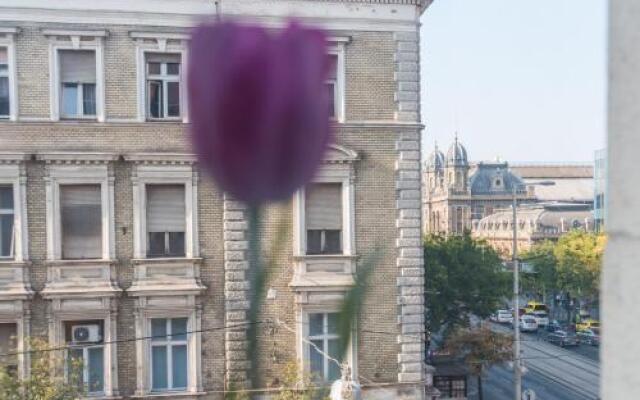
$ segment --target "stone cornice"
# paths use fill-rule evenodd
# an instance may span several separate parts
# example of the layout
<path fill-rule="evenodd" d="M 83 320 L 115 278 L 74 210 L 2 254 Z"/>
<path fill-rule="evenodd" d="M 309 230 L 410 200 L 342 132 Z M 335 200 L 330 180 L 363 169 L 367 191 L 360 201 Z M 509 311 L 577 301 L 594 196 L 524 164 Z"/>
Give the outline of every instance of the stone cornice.
<path fill-rule="evenodd" d="M 27 153 L 22 153 L 14 152 L 16 153 L 8 152 L 0 152 L 0 165 L 5 164 L 18 164 L 28 160 L 31 158 L 31 155 Z"/>
<path fill-rule="evenodd" d="M 89 152 L 76 151 L 72 152 L 62 152 L 40 153 L 36 154 L 36 160 L 43 161 L 48 164 L 103 164 L 118 160 L 118 155 L 113 153 Z"/>
<path fill-rule="evenodd" d="M 128 161 L 140 164 L 155 165 L 190 165 L 196 163 L 197 159 L 194 154 L 184 153 L 133 153 L 129 154 L 123 155 L 125 161 Z"/>

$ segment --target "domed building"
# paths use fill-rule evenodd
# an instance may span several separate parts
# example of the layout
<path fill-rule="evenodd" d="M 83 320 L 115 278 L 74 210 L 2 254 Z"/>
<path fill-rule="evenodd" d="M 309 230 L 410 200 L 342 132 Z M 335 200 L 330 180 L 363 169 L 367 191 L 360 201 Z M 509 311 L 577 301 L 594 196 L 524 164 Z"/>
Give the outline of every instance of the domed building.
<path fill-rule="evenodd" d="M 510 170 L 505 161 L 470 163 L 467 150 L 456 135 L 445 156 L 436 146 L 428 158 L 425 166 L 424 193 L 424 228 L 427 233 L 461 234 L 466 230 L 472 231 L 479 220 L 493 213 L 494 210 L 511 206 L 513 188 L 516 188 L 518 204 L 534 202 L 535 197 L 532 191 L 528 191 L 524 181 Z"/>
<path fill-rule="evenodd" d="M 499 160 L 488 162 L 471 162 L 466 148 L 456 135 L 445 156 L 436 145 L 433 152 L 428 156 L 424 168 L 423 191 L 423 220 L 425 233 L 460 234 L 466 231 L 477 232 L 482 231 L 481 236 L 493 236 L 495 232 L 510 233 L 489 229 L 489 221 L 484 218 L 511 208 L 514 189 L 518 206 L 526 213 L 532 213 L 531 205 L 542 206 L 546 216 L 569 210 L 581 213 L 578 219 L 583 222 L 585 211 L 593 208 L 593 166 L 586 164 L 573 164 L 565 163 L 553 164 L 533 163 L 511 166 L 506 162 Z M 533 241 L 545 235 L 552 239 L 554 234 L 551 229 L 534 232 Z M 532 184 L 543 181 L 554 183 L 549 186 L 536 186 Z M 487 222 L 480 228 L 481 220 Z"/>

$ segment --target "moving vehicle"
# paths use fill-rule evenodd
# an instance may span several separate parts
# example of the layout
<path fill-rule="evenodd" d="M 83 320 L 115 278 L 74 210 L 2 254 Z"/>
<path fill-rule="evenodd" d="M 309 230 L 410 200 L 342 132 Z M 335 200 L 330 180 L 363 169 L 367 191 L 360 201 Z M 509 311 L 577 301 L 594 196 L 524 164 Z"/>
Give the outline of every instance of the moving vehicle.
<path fill-rule="evenodd" d="M 519 317 L 519 328 L 521 332 L 537 332 L 538 329 L 538 325 L 534 317 L 526 315 Z M 512 325 L 513 327 L 513 322 Z"/>
<path fill-rule="evenodd" d="M 591 328 L 577 333 L 578 342 L 594 346 L 599 346 L 600 342 L 600 335 L 599 328 Z"/>
<path fill-rule="evenodd" d="M 554 332 L 559 330 L 563 330 L 563 327 L 558 320 L 552 320 L 546 327 L 546 331 L 549 332 Z"/>
<path fill-rule="evenodd" d="M 526 307 L 525 308 L 525 312 L 529 313 L 533 313 L 539 311 L 547 312 L 549 311 L 547 306 L 546 305 L 546 304 L 534 301 L 529 301 Z"/>
<path fill-rule="evenodd" d="M 539 327 L 545 327 L 549 324 L 549 320 L 548 315 L 546 311 L 535 311 L 529 315 L 533 316 L 535 318 L 537 323 Z"/>
<path fill-rule="evenodd" d="M 571 346 L 576 346 L 579 344 L 578 339 L 575 334 L 563 330 L 559 330 L 547 335 L 546 340 L 550 343 L 559 345 L 560 347 Z"/>
<path fill-rule="evenodd" d="M 600 328 L 600 324 L 598 320 L 592 319 L 586 319 L 581 322 L 576 324 L 576 331 L 579 332 L 594 328 Z"/>

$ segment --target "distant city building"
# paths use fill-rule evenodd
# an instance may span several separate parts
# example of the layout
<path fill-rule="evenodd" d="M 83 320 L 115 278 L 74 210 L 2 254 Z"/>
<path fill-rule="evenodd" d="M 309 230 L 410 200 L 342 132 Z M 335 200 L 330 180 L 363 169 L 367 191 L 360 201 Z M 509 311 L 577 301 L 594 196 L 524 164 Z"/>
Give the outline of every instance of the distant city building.
<path fill-rule="evenodd" d="M 569 229 L 575 219 L 588 230 L 594 230 L 592 210 L 594 205 L 594 167 L 588 164 L 554 164 L 532 163 L 513 165 L 501 160 L 474 162 L 469 161 L 467 150 L 457 136 L 445 155 L 437 146 L 427 159 L 424 171 L 423 191 L 425 233 L 461 234 L 465 231 L 473 232 L 475 236 L 494 237 L 498 249 L 503 249 L 501 232 L 511 236 L 511 229 L 498 229 L 504 222 L 504 209 L 511 209 L 514 190 L 517 203 L 527 221 L 532 220 L 534 224 L 520 240 L 530 243 L 546 238 L 553 239 Z M 486 218 L 497 214 L 498 221 Z M 541 182 L 552 183 L 544 186 L 534 185 Z M 527 215 L 533 213 L 538 216 Z"/>
<path fill-rule="evenodd" d="M 522 252 L 527 250 L 537 243 L 546 240 L 556 240 L 561 236 L 575 229 L 594 231 L 594 220 L 590 204 L 552 203 L 546 204 L 529 204 L 519 206 L 517 210 L 517 233 L 518 250 Z M 512 253 L 513 243 L 513 217 L 512 208 L 500 210 L 480 220 L 473 232 L 474 237 L 484 239 L 503 256 L 507 257 Z"/>
<path fill-rule="evenodd" d="M 595 152 L 594 177 L 594 211 L 593 209 L 596 231 L 601 231 L 604 229 L 607 213 L 606 200 L 607 202 L 607 182 L 606 178 L 607 172 L 607 162 L 606 149 L 601 149 Z"/>

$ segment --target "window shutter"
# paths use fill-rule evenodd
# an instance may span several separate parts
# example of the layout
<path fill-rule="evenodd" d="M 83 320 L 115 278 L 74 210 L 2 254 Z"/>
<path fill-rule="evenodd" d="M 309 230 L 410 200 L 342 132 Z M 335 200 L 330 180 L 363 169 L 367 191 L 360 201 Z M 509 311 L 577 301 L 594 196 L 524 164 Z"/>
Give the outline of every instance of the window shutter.
<path fill-rule="evenodd" d="M 7 48 L 5 47 L 0 47 L 0 64 L 8 64 Z"/>
<path fill-rule="evenodd" d="M 184 185 L 147 185 L 147 232 L 185 232 L 185 189 Z"/>
<path fill-rule="evenodd" d="M 62 230 L 62 255 L 64 259 L 82 259 L 101 258 L 102 248 L 102 222 L 101 191 L 99 185 L 65 185 L 60 187 L 61 218 Z"/>
<path fill-rule="evenodd" d="M 323 183 L 319 184 L 313 184 L 306 187 L 306 228 L 316 230 L 342 230 L 342 185 L 333 183 Z"/>
<path fill-rule="evenodd" d="M 158 63 L 181 63 L 181 55 L 173 53 L 146 53 L 146 59 L 147 63 L 153 62 Z"/>
<path fill-rule="evenodd" d="M 60 76 L 61 82 L 71 82 L 92 83 L 96 83 L 96 69 L 95 52 L 93 51 L 81 50 L 59 50 L 60 68 Z"/>

